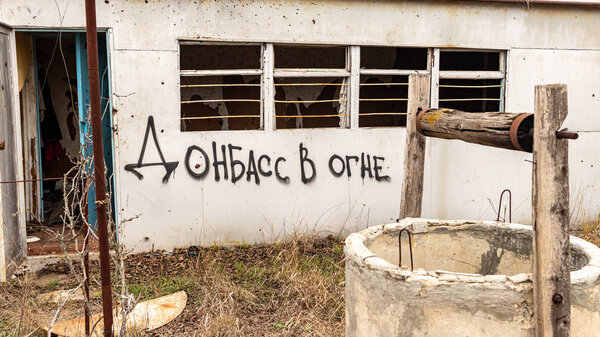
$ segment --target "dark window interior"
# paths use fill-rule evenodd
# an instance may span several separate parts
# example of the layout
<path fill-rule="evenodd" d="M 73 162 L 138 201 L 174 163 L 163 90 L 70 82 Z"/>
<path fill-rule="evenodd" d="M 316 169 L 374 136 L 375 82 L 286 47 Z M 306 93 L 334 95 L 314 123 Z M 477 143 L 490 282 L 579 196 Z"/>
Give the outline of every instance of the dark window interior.
<path fill-rule="evenodd" d="M 359 127 L 383 127 L 406 126 L 406 120 L 408 89 L 408 76 L 391 75 L 361 75 L 360 82 Z M 361 47 L 361 69 L 418 70 L 427 70 L 427 48 L 367 47 Z"/>
<path fill-rule="evenodd" d="M 427 48 L 406 48 L 384 47 L 360 47 L 361 59 L 361 68 L 366 69 L 394 69 L 427 70 Z"/>
<path fill-rule="evenodd" d="M 181 131 L 239 130 L 256 130 L 260 128 L 260 76 L 250 76 L 231 75 L 227 76 L 181 77 Z"/>
<path fill-rule="evenodd" d="M 256 130 L 260 128 L 260 102 L 261 98 L 260 85 L 261 75 L 236 75 L 232 74 L 220 76 L 180 76 L 181 122 L 181 131 L 244 130 Z M 260 61 L 261 47 L 256 45 L 180 45 L 180 66 L 182 70 L 224 70 L 247 69 L 261 69 Z"/>
<path fill-rule="evenodd" d="M 482 52 L 460 51 L 440 51 L 440 71 L 449 70 L 483 71 L 496 71 L 500 70 L 499 59 L 500 61 L 500 52 Z"/>
<path fill-rule="evenodd" d="M 502 80 L 479 80 L 447 79 L 440 79 L 439 98 L 439 107 L 446 108 L 456 109 L 469 112 L 485 112 L 500 111 Z"/>
<path fill-rule="evenodd" d="M 347 82 L 340 78 L 309 78 L 275 78 L 275 102 L 276 124 L 276 129 L 314 128 L 331 127 L 340 127 L 340 109 L 346 102 L 340 100 L 340 94 L 347 89 Z"/>
<path fill-rule="evenodd" d="M 261 46 L 257 45 L 238 45 L 234 46 L 228 45 L 180 45 L 180 70 L 215 70 L 238 69 L 260 69 L 260 64 Z"/>
<path fill-rule="evenodd" d="M 337 69 L 346 69 L 346 47 L 312 46 L 298 46 L 274 45 L 275 68 L 306 68 Z"/>
<path fill-rule="evenodd" d="M 390 76 L 361 76 L 360 87 L 359 120 L 359 127 L 365 127 L 406 126 L 406 121 L 408 86 L 408 76 Z"/>

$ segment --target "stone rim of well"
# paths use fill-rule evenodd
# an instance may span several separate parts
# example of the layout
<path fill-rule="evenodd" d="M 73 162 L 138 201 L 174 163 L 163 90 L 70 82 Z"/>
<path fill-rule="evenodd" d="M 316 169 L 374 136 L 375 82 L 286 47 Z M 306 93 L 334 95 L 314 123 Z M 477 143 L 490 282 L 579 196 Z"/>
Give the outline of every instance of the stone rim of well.
<path fill-rule="evenodd" d="M 379 236 L 385 234 L 397 233 L 404 228 L 408 229 L 414 234 L 424 233 L 428 232 L 430 227 L 475 225 L 479 226 L 515 230 L 513 231 L 531 233 L 533 227 L 526 225 L 493 221 L 469 220 L 448 220 L 413 218 L 405 218 L 399 222 L 379 225 L 371 227 L 356 233 L 350 234 L 345 241 L 345 257 L 347 261 L 351 261 L 359 265 L 363 265 L 372 270 L 382 272 L 393 278 L 398 278 L 407 281 L 416 281 L 429 283 L 433 285 L 447 283 L 490 283 L 501 282 L 514 285 L 532 285 L 532 273 L 526 273 L 511 275 L 488 275 L 464 273 L 448 271 L 428 271 L 421 269 L 412 270 L 399 267 L 376 255 L 367 246 L 370 242 Z M 591 243 L 570 235 L 570 242 L 573 249 L 577 249 L 588 258 L 588 263 L 580 269 L 571 271 L 570 276 L 572 285 L 585 284 L 592 284 L 600 281 L 600 248 Z"/>

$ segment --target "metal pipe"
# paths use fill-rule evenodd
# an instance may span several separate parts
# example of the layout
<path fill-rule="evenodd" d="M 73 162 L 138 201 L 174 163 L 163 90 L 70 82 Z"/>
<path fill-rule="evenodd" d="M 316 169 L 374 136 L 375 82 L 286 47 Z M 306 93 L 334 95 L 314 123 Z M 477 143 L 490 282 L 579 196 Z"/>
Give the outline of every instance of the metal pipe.
<path fill-rule="evenodd" d="M 95 182 L 95 199 L 98 225 L 97 230 L 99 245 L 100 269 L 101 276 L 104 334 L 105 337 L 113 337 L 113 323 L 111 277 L 108 234 L 107 221 L 107 198 L 105 176 L 105 166 L 103 149 L 101 115 L 98 54 L 97 29 L 96 22 L 96 5 L 95 0 L 85 0 L 86 24 L 86 29 L 89 85 L 90 95 L 90 107 L 93 142 L 93 158 Z"/>
<path fill-rule="evenodd" d="M 401 246 L 402 240 L 401 240 L 403 231 L 404 232 L 406 232 L 408 236 L 408 243 L 410 255 L 411 269 L 411 271 L 414 271 L 413 259 L 412 244 L 412 234 L 407 228 L 403 228 L 405 229 L 400 230 L 398 235 L 399 235 L 398 241 L 399 247 L 399 266 L 401 269 L 402 265 L 402 251 Z"/>
<path fill-rule="evenodd" d="M 84 297 L 85 337 L 90 337 L 90 331 L 89 292 L 89 252 L 88 248 L 89 242 L 89 228 L 88 223 L 89 219 L 88 204 L 88 200 L 89 189 L 87 185 L 87 179 L 84 179 L 81 187 L 85 189 L 83 195 L 83 213 L 85 220 L 83 223 L 83 230 L 85 234 L 84 239 L 83 245 L 84 253 L 84 285 L 83 283 Z"/>
<path fill-rule="evenodd" d="M 556 137 L 560 139 L 567 139 L 574 140 L 578 139 L 578 133 L 574 132 L 570 132 L 566 130 L 560 130 L 555 132 Z"/>

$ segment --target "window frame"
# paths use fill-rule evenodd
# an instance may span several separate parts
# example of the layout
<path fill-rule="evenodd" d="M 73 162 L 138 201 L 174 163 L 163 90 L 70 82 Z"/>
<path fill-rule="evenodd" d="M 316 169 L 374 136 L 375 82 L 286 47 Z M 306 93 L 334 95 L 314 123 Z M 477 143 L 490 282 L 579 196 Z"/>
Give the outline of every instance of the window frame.
<path fill-rule="evenodd" d="M 499 103 L 499 112 L 504 112 L 505 107 L 506 77 L 508 50 L 474 49 L 448 48 L 433 48 L 433 56 L 431 59 L 432 64 L 431 73 L 430 104 L 432 108 L 439 108 L 439 91 L 440 79 L 482 80 L 490 79 L 501 80 Z M 447 52 L 499 52 L 499 71 L 478 71 L 466 70 L 462 71 L 448 70 L 440 70 L 440 54 L 442 51 Z"/>
<path fill-rule="evenodd" d="M 250 45 L 261 46 L 260 69 L 210 70 L 179 70 L 179 84 L 182 76 L 251 75 L 260 77 L 260 125 L 259 130 L 267 131 L 282 130 L 299 130 L 295 128 L 285 129 L 276 129 L 275 99 L 275 78 L 326 77 L 333 77 L 346 78 L 348 82 L 347 89 L 345 93 L 345 104 L 340 107 L 339 114 L 345 113 L 345 116 L 340 116 L 340 128 L 351 129 L 362 129 L 395 128 L 395 126 L 359 127 L 360 77 L 366 75 L 386 75 L 407 76 L 413 74 L 430 75 L 430 107 L 439 108 L 439 91 L 440 79 L 495 79 L 501 81 L 499 111 L 504 112 L 506 102 L 508 50 L 449 48 L 438 48 L 416 47 L 414 48 L 427 48 L 427 70 L 395 69 L 361 69 L 361 46 L 329 44 L 273 43 L 185 40 L 179 39 L 179 47 L 187 45 Z M 346 51 L 346 69 L 293 68 L 275 69 L 274 45 L 313 46 L 329 46 L 344 47 Z M 499 52 L 499 71 L 469 71 L 440 70 L 440 51 L 447 52 Z M 385 47 L 409 48 L 414 46 L 394 46 Z M 222 130 L 226 131 L 257 131 L 255 130 Z M 181 123 L 181 97 L 179 114 Z M 209 132 L 207 131 L 181 131 L 185 132 Z"/>
<path fill-rule="evenodd" d="M 256 131 L 264 129 L 264 106 L 265 98 L 263 90 L 264 64 L 263 60 L 264 56 L 265 43 L 241 42 L 240 43 L 234 42 L 194 41 L 196 40 L 178 40 L 179 44 L 178 54 L 179 78 L 178 76 L 179 98 L 179 117 L 180 125 L 183 120 L 195 119 L 190 117 L 182 117 L 182 110 L 181 91 L 182 87 L 181 82 L 181 77 L 198 77 L 221 76 L 235 75 L 248 76 L 260 76 L 261 80 L 260 92 L 259 115 L 260 120 L 258 129 L 242 130 L 195 130 L 187 131 L 179 130 L 182 132 L 203 132 L 226 131 Z M 260 46 L 261 50 L 260 52 L 259 69 L 230 69 L 208 70 L 181 70 L 181 47 L 186 45 L 195 45 L 236 46 L 243 45 Z M 228 118 L 224 116 L 222 118 Z"/>

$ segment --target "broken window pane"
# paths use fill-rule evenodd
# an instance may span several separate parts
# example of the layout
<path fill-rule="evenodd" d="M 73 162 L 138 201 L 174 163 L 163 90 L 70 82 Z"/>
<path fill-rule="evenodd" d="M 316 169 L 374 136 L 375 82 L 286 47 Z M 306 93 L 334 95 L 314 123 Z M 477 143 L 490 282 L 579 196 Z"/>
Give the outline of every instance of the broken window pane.
<path fill-rule="evenodd" d="M 275 103 L 276 125 L 277 129 L 309 128 L 340 127 L 340 118 L 347 118 L 346 103 L 347 81 L 343 78 L 331 78 L 305 77 L 303 78 L 279 78 L 275 79 Z"/>
<path fill-rule="evenodd" d="M 406 126 L 406 121 L 408 86 L 408 76 L 404 76 L 383 75 L 381 76 L 361 76 L 360 84 L 359 127 Z"/>
<path fill-rule="evenodd" d="M 258 130 L 260 126 L 260 76 L 224 75 L 226 76 L 205 76 L 181 77 L 181 131 L 234 130 Z"/>
<path fill-rule="evenodd" d="M 260 88 L 261 76 L 261 45 L 239 45 L 187 44 L 183 43 L 180 47 L 180 66 L 182 73 L 180 78 L 181 126 L 181 131 L 242 130 L 256 130 L 261 128 L 261 92 Z M 197 71 L 192 74 L 188 71 Z"/>

